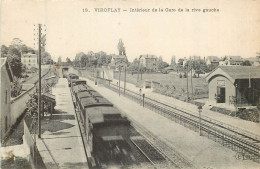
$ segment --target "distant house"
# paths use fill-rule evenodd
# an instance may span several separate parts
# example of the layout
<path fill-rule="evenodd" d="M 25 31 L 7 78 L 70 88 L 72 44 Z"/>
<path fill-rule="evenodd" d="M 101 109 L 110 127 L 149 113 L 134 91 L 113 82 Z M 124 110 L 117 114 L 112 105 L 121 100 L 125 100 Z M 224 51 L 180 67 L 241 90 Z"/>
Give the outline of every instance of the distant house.
<path fill-rule="evenodd" d="M 38 61 L 37 56 L 36 54 L 28 53 L 27 54 L 23 54 L 21 55 L 21 59 L 22 65 L 23 63 L 26 67 L 27 68 L 29 69 L 33 67 L 37 68 L 38 66 Z"/>
<path fill-rule="evenodd" d="M 158 68 L 158 57 L 154 55 L 150 55 L 146 54 L 148 55 L 141 55 L 140 58 L 140 64 L 145 67 L 145 68 L 149 70 L 154 70 L 155 72 Z"/>
<path fill-rule="evenodd" d="M 208 83 L 209 93 L 209 102 L 214 103 L 225 106 L 230 106 L 234 107 L 236 103 L 237 107 L 244 106 L 254 106 L 259 103 L 260 95 L 260 66 L 256 67 L 250 66 L 220 66 L 205 77 Z"/>
<path fill-rule="evenodd" d="M 244 59 L 247 60 L 253 65 L 251 66 L 259 66 L 260 64 L 260 55 L 259 57 L 255 57 Z"/>
<path fill-rule="evenodd" d="M 11 97 L 11 84 L 13 81 L 13 75 L 9 65 L 7 61 L 7 58 L 1 58 L 1 98 L 1 138 L 2 140 L 11 125 L 11 119 L 10 121 L 11 115 L 10 115 Z"/>
<path fill-rule="evenodd" d="M 209 65 L 218 66 L 219 65 L 220 59 L 216 56 L 207 56 L 206 60 L 206 64 Z"/>
<path fill-rule="evenodd" d="M 223 60 L 219 62 L 219 65 L 222 66 L 228 66 L 241 65 L 243 62 L 243 60 L 241 56 L 225 56 Z"/>
<path fill-rule="evenodd" d="M 199 56 L 190 56 L 190 60 L 196 61 L 194 60 L 200 60 L 201 57 Z"/>
<path fill-rule="evenodd" d="M 117 70 L 119 66 L 125 67 L 126 65 L 127 67 L 128 60 L 126 56 L 124 55 L 117 55 L 113 54 L 111 60 L 110 66 L 116 69 Z"/>

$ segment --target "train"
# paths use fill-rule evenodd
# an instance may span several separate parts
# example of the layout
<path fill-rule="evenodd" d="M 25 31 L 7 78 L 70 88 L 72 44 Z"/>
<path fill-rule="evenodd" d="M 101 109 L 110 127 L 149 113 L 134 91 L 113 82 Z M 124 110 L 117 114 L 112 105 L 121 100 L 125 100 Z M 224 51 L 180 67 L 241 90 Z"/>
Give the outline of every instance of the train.
<path fill-rule="evenodd" d="M 90 168 L 108 168 L 108 166 L 124 166 L 134 161 L 133 156 L 131 152 L 131 148 L 127 141 L 130 140 L 130 129 L 131 123 L 113 104 L 92 88 L 88 86 L 86 80 L 76 79 L 71 79 L 75 76 L 69 74 L 68 78 L 68 82 L 71 88 L 71 92 L 73 97 L 73 101 L 76 111 L 79 112 L 81 121 L 83 127 L 83 131 L 85 148 L 88 153 L 88 160 Z"/>

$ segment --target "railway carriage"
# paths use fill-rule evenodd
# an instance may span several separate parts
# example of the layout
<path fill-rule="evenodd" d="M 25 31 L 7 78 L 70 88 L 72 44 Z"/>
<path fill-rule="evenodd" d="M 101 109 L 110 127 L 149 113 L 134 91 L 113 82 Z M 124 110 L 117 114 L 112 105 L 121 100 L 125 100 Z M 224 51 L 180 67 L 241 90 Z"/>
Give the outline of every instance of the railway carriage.
<path fill-rule="evenodd" d="M 75 105 L 80 112 L 81 119 L 84 127 L 84 131 L 86 136 L 86 141 L 85 145 L 87 149 L 91 152 L 91 156 L 97 164 L 102 165 L 119 164 L 126 163 L 130 160 L 131 148 L 125 140 L 130 140 L 130 121 L 125 117 L 121 113 L 118 109 L 114 107 L 112 103 L 110 102 L 97 92 L 90 87 L 85 84 L 79 84 L 72 87 L 72 92 L 74 97 Z"/>

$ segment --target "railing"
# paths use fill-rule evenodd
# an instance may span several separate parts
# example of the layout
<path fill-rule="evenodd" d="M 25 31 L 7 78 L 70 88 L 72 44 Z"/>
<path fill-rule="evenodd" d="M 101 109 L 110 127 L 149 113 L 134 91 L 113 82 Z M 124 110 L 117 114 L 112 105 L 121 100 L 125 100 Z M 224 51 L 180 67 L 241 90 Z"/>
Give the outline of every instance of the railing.
<path fill-rule="evenodd" d="M 201 132 L 202 135 L 207 136 L 215 141 L 220 143 L 224 146 L 231 148 L 232 150 L 244 153 L 248 153 L 252 156 L 252 160 L 259 163 L 260 161 L 260 146 L 256 144 L 260 142 L 260 136 L 255 134 L 227 124 L 221 122 L 202 115 L 200 118 L 192 113 L 192 112 L 181 107 L 171 106 L 160 102 L 135 92 L 125 89 L 125 93 L 123 87 L 120 87 L 112 83 L 104 83 L 104 86 L 115 92 L 121 93 L 125 96 L 145 107 L 162 115 L 176 122 L 197 132 Z"/>
<path fill-rule="evenodd" d="M 205 116 L 201 116 L 201 130 L 203 133 L 203 135 L 207 135 L 209 139 L 211 135 L 216 142 L 220 142 L 223 146 L 227 146 L 232 148 L 232 150 L 250 154 L 252 157 L 251 159 L 256 162 L 260 162 L 260 146 L 252 142 L 259 142 L 259 136 L 249 132 L 224 123 L 218 121 Z M 120 93 L 125 96 L 138 103 L 142 106 L 145 107 L 177 122 L 198 132 L 199 130 L 199 117 L 186 110 L 182 108 L 171 106 L 168 105 L 136 93 L 125 88 L 125 94 L 124 89 L 120 86 Z M 119 92 L 119 86 L 113 84 L 107 85 L 106 82 L 104 86 L 116 92 Z"/>

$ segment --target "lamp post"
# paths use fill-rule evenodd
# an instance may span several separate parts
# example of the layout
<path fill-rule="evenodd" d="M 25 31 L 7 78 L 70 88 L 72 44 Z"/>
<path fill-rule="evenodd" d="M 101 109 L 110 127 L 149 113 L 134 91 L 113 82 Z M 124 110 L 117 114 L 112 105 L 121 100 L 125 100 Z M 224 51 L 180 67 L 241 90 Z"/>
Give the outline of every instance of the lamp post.
<path fill-rule="evenodd" d="M 199 116 L 199 134 L 201 137 L 201 118 L 202 106 L 198 106 Z"/>

